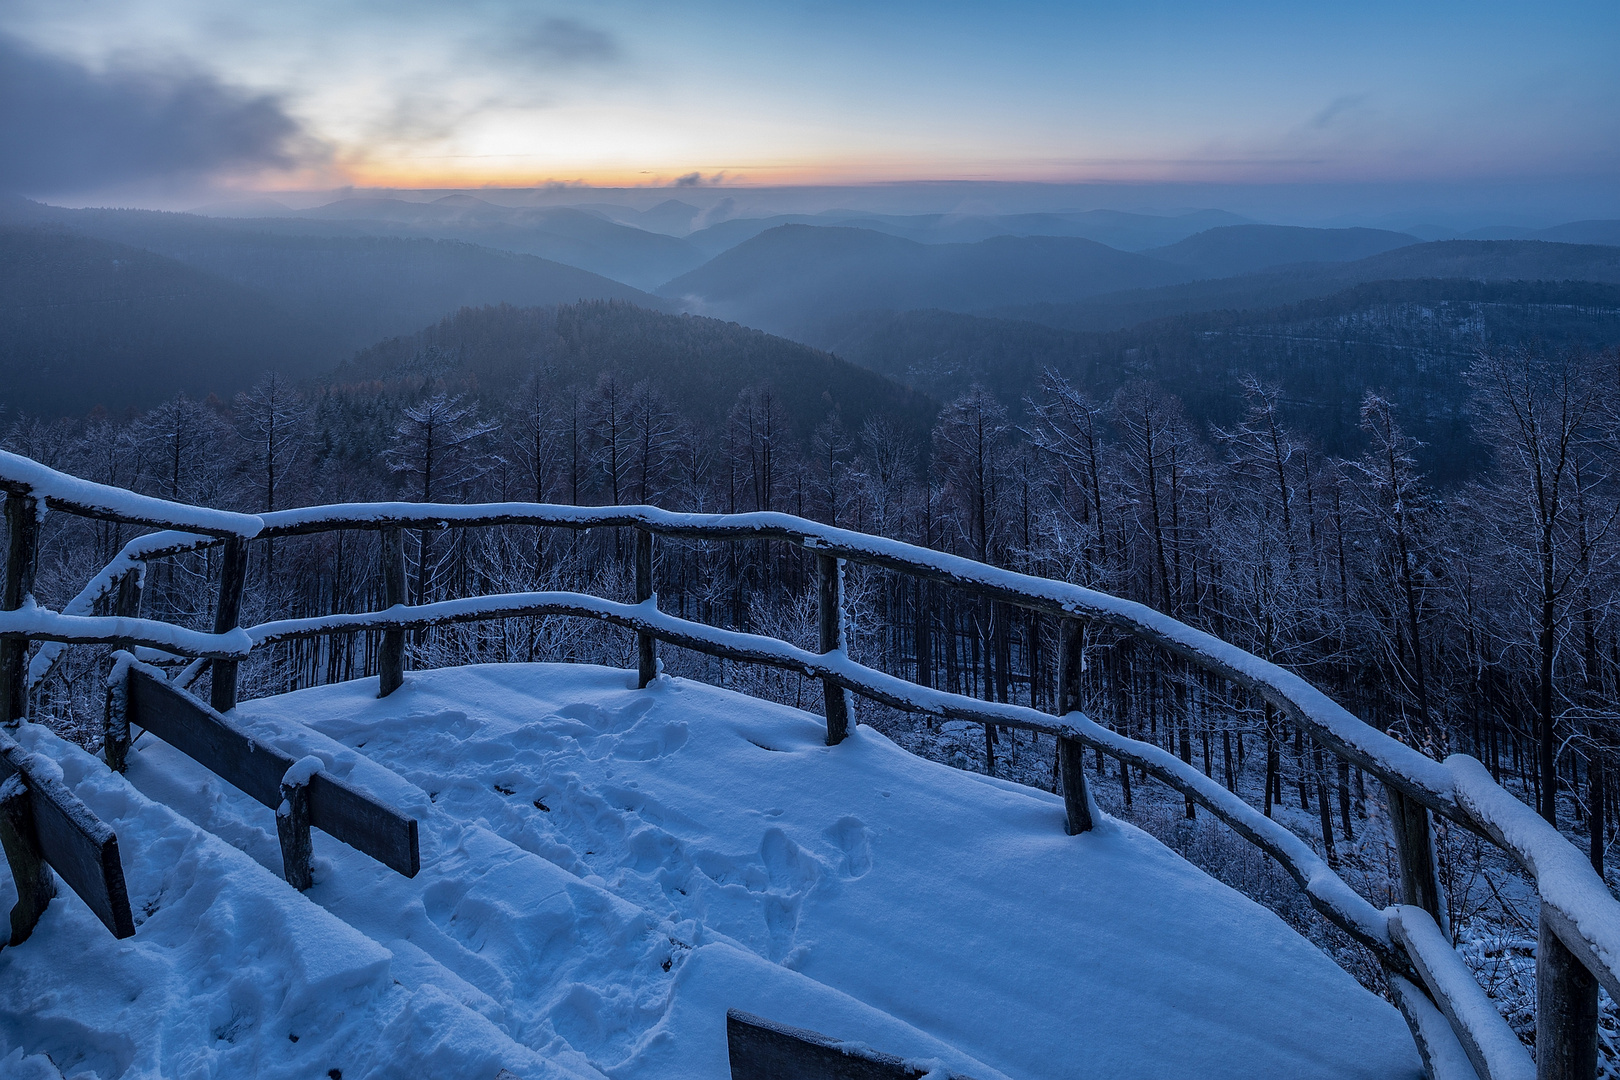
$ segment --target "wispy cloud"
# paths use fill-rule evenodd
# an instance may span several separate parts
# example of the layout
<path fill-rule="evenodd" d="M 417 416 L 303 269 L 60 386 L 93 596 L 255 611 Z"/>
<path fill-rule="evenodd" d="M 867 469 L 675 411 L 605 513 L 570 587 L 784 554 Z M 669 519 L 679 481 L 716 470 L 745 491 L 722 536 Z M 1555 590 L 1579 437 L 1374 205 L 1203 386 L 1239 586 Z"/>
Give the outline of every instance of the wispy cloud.
<path fill-rule="evenodd" d="M 1367 95 L 1363 94 L 1340 95 L 1311 118 L 1310 126 L 1315 129 L 1325 129 L 1341 116 L 1358 108 L 1366 101 Z"/>
<path fill-rule="evenodd" d="M 199 70 L 142 66 L 125 61 L 98 72 L 37 50 L 0 34 L 0 188 L 26 193 L 63 193 L 104 189 L 127 183 L 194 182 L 232 173 L 295 169 L 325 160 L 327 150 L 285 111 L 278 97 L 247 92 Z"/>

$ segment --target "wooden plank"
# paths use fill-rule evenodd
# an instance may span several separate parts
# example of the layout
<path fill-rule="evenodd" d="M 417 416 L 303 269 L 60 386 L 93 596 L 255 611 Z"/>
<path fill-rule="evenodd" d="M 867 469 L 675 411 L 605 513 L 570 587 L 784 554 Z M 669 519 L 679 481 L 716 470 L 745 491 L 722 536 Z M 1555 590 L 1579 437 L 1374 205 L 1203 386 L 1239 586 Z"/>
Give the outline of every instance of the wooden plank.
<path fill-rule="evenodd" d="M 0 782 L 0 841 L 15 884 L 17 899 L 10 912 L 8 946 L 15 946 L 25 942 L 30 936 L 51 899 L 56 895 L 55 881 L 39 841 L 28 789 L 17 775 Z"/>
<path fill-rule="evenodd" d="M 280 781 L 295 760 L 281 750 L 265 745 L 188 694 L 147 671 L 134 667 L 130 669 L 126 697 L 129 723 L 142 728 L 176 748 L 251 797 L 272 809 L 281 803 Z"/>
<path fill-rule="evenodd" d="M 35 834 L 43 857 L 118 939 L 130 937 L 135 931 L 115 833 L 97 817 L 61 781 L 31 768 L 30 756 L 17 742 L 0 732 L 0 782 L 18 775 L 28 790 Z"/>
<path fill-rule="evenodd" d="M 852 1047 L 814 1031 L 786 1026 L 734 1008 L 727 1012 L 727 1035 L 731 1080 L 914 1080 L 926 1076 L 949 1080 L 970 1080 L 960 1074 L 929 1071 L 926 1067 L 910 1064 L 898 1057 L 868 1049 Z"/>
<path fill-rule="evenodd" d="M 415 877 L 420 870 L 419 827 L 416 820 L 323 773 L 316 773 L 309 783 L 310 819 L 313 825 L 346 844 L 364 852 L 407 878 Z"/>
<path fill-rule="evenodd" d="M 147 671 L 131 667 L 127 689 L 129 721 L 175 747 L 267 807 L 275 810 L 283 800 L 282 779 L 295 760 L 279 749 L 262 742 L 220 713 Z M 310 824 L 410 878 L 420 870 L 418 822 L 324 773 L 315 773 L 309 784 Z"/>

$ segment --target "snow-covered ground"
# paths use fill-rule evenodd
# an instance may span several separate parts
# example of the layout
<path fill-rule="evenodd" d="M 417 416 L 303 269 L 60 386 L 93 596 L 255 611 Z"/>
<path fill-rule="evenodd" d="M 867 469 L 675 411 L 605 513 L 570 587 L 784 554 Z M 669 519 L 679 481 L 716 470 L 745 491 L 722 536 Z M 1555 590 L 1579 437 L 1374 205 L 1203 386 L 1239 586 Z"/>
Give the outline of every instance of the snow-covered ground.
<path fill-rule="evenodd" d="M 118 831 L 139 932 L 116 943 L 72 895 L 54 902 L 31 940 L 0 952 L 0 1076 L 63 1077 L 470 1077 L 725 1077 L 724 1010 L 735 1007 L 978 1077 L 1418 1077 L 1422 1069 L 1402 1019 L 1267 911 L 1202 874 L 1137 829 L 1107 818 L 1090 835 L 1066 837 L 1056 796 L 915 758 L 867 727 L 828 749 L 817 717 L 696 683 L 665 678 L 639 692 L 626 672 L 582 665 L 496 665 L 411 673 L 402 691 L 378 701 L 373 679 L 244 703 L 237 711 L 265 737 L 419 816 L 423 872 L 409 881 L 316 832 L 317 885 L 302 896 L 283 885 L 272 814 L 148 735 L 137 741 L 127 779 L 32 725 L 24 740 L 60 762 L 66 782 Z"/>

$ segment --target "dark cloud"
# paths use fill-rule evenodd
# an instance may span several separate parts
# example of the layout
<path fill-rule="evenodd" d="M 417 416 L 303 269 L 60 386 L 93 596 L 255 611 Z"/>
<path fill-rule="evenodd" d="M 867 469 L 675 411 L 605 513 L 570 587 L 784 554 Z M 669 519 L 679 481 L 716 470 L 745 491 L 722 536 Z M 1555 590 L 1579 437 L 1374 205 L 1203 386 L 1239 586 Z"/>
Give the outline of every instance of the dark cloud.
<path fill-rule="evenodd" d="M 165 71 L 122 64 L 100 73 L 35 50 L 15 39 L 0 34 L 0 189 L 36 195 L 108 189 L 120 185 L 159 182 L 197 182 L 223 173 L 291 168 L 321 159 L 322 150 L 273 96 L 251 94 L 195 70 Z"/>
<path fill-rule="evenodd" d="M 610 32 L 566 18 L 548 18 L 516 33 L 509 44 L 518 52 L 558 64 L 603 64 L 619 59 L 620 50 L 617 40 Z"/>

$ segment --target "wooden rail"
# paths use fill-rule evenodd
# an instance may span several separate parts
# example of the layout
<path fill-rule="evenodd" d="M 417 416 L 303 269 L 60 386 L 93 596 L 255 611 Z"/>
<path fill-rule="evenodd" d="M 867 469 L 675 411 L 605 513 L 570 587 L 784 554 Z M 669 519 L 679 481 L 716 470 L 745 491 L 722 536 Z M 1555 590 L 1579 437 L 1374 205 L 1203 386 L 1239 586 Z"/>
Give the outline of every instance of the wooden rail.
<path fill-rule="evenodd" d="M 824 683 L 830 745 L 847 732 L 850 692 L 911 711 L 1054 734 L 1069 832 L 1088 830 L 1096 813 L 1084 783 L 1083 748 L 1093 747 L 1153 774 L 1205 808 L 1283 864 L 1317 910 L 1375 953 L 1391 974 L 1392 991 L 1432 1069 L 1496 1080 L 1527 1076 L 1528 1054 L 1508 1043 L 1478 1008 L 1482 992 L 1452 955 L 1429 815 L 1436 812 L 1499 845 L 1534 879 L 1542 902 L 1536 1075 L 1544 1080 L 1587 1080 L 1596 1074 L 1596 985 L 1620 998 L 1620 907 L 1580 853 L 1467 757 L 1438 762 L 1364 724 L 1302 678 L 1148 607 L 1070 584 L 1006 571 L 967 559 L 780 514 L 685 515 L 648 507 L 576 507 L 521 503 L 462 505 L 387 503 L 326 506 L 254 516 L 236 515 L 152 500 L 63 476 L 13 455 L 0 455 L 0 488 L 8 491 L 7 516 L 40 498 L 54 509 L 173 530 L 137 539 L 73 601 L 75 612 L 126 584 L 134 567 L 154 558 L 219 543 L 228 545 L 215 633 L 207 635 L 137 618 L 121 604 L 116 618 L 42 612 L 10 583 L 31 581 L 29 541 L 14 530 L 0 625 L 0 641 L 123 642 L 213 660 L 215 703 L 235 703 L 235 663 L 261 645 L 303 637 L 381 628 L 379 691 L 386 695 L 404 682 L 404 634 L 408 629 L 484 619 L 553 615 L 600 619 L 636 633 L 638 680 L 643 686 L 657 674 L 656 640 L 726 658 L 799 671 Z M 1077 712 L 1079 662 L 1087 626 L 1100 626 L 1147 641 L 1262 698 L 1340 757 L 1380 779 L 1388 794 L 1406 909 L 1379 912 L 1361 898 L 1302 840 L 1172 754 L 1101 727 Z M 1058 717 L 926 688 L 853 662 L 844 652 L 842 564 L 854 562 L 901 573 L 1060 619 Z M 402 530 L 510 526 L 634 529 L 635 605 L 565 591 L 482 597 L 405 606 Z M 816 555 L 820 632 L 818 652 L 671 617 L 656 608 L 654 536 L 693 540 L 771 540 L 795 545 Z M 237 630 L 243 542 L 331 531 L 372 529 L 381 533 L 384 611 L 279 621 Z M 0 690 L 20 685 L 22 648 L 0 649 Z M 30 515 L 17 511 L 22 535 Z"/>

